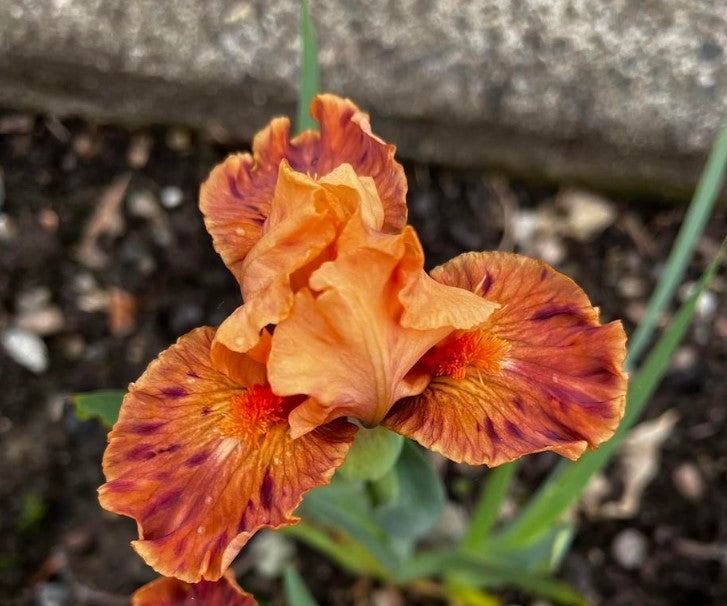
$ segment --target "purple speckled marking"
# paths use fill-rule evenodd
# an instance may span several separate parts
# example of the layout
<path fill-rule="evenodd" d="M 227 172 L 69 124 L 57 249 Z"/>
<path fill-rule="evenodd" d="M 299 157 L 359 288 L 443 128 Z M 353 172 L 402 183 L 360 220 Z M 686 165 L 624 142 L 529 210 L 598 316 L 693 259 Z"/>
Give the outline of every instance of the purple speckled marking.
<path fill-rule="evenodd" d="M 269 467 L 265 472 L 260 489 L 260 502 L 262 507 L 269 510 L 271 508 L 273 500 L 273 483 Z"/>
<path fill-rule="evenodd" d="M 157 502 L 152 504 L 150 508 L 150 513 L 157 509 L 162 509 L 167 507 L 171 505 L 181 497 L 183 490 L 178 488 L 168 492 L 161 497 Z"/>
<path fill-rule="evenodd" d="M 129 480 L 122 480 L 120 479 L 109 482 L 106 486 L 107 490 L 115 492 L 127 492 L 136 488 L 136 482 Z"/>
<path fill-rule="evenodd" d="M 187 395 L 187 391 L 183 388 L 179 386 L 173 386 L 169 387 L 162 388 L 161 393 L 165 396 L 172 399 L 177 399 L 183 397 Z"/>
<path fill-rule="evenodd" d="M 341 127 L 345 127 L 351 120 L 352 117 L 354 113 L 354 111 L 352 108 L 348 108 L 341 114 L 340 119 L 340 123 Z"/>
<path fill-rule="evenodd" d="M 490 273 L 486 272 L 480 288 L 481 295 L 485 296 L 490 289 L 494 281 Z"/>
<path fill-rule="evenodd" d="M 227 532 L 223 532 L 218 538 L 215 543 L 212 549 L 213 558 L 219 558 L 226 548 L 228 544 Z"/>
<path fill-rule="evenodd" d="M 505 424 L 505 428 L 508 434 L 515 438 L 519 438 L 522 437 L 522 433 L 520 429 L 512 422 L 506 419 Z"/>
<path fill-rule="evenodd" d="M 139 444 L 133 448 L 128 452 L 126 457 L 128 460 L 137 461 L 149 460 L 155 457 L 157 453 L 153 449 L 150 445 L 146 444 Z"/>
<path fill-rule="evenodd" d="M 497 433 L 493 423 L 490 418 L 485 418 L 485 426 L 487 433 L 489 437 L 492 441 L 499 441 L 500 437 Z"/>
<path fill-rule="evenodd" d="M 200 465 L 208 459 L 209 453 L 205 452 L 197 453 L 185 461 L 184 465 L 187 467 L 196 467 Z"/>
<path fill-rule="evenodd" d="M 568 315 L 576 317 L 582 322 L 583 320 L 582 316 L 578 307 L 574 305 L 552 305 L 542 309 L 531 316 L 530 320 L 539 321 L 547 320 L 560 315 Z"/>
<path fill-rule="evenodd" d="M 167 423 L 165 422 L 157 422 L 153 423 L 143 423 L 131 426 L 129 430 L 132 433 L 139 435 L 146 435 L 151 434 L 155 432 Z"/>
<path fill-rule="evenodd" d="M 243 196 L 239 190 L 235 179 L 233 175 L 227 175 L 228 185 L 229 190 L 233 197 L 239 200 L 243 200 Z"/>
<path fill-rule="evenodd" d="M 237 531 L 238 533 L 249 530 L 249 522 L 248 517 L 252 516 L 254 512 L 254 504 L 252 500 L 248 500 L 242 512 L 238 526 Z"/>
<path fill-rule="evenodd" d="M 206 416 L 211 412 L 211 408 L 208 406 L 206 406 L 201 409 L 201 414 L 202 416 Z"/>
<path fill-rule="evenodd" d="M 542 268 L 540 274 L 540 279 L 541 281 L 545 280 L 548 275 L 548 272 L 546 268 Z"/>
<path fill-rule="evenodd" d="M 525 408 L 524 404 L 521 399 L 517 397 L 513 399 L 513 404 L 520 412 L 524 412 Z"/>
<path fill-rule="evenodd" d="M 185 552 L 189 536 L 185 536 L 174 546 L 174 552 L 177 557 L 180 557 Z"/>
<path fill-rule="evenodd" d="M 186 373 L 188 377 L 195 378 L 199 378 L 199 376 L 195 371 L 191 370 L 190 370 Z"/>
<path fill-rule="evenodd" d="M 570 441 L 567 437 L 561 435 L 550 429 L 546 429 L 543 433 L 543 436 L 550 440 L 561 442 L 565 442 Z"/>

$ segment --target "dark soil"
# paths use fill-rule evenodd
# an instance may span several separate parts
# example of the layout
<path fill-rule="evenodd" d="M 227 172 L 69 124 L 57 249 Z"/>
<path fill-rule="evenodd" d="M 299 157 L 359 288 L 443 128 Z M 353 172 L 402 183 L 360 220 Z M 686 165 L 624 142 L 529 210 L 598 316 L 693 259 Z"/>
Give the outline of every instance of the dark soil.
<path fill-rule="evenodd" d="M 95 500 L 106 433 L 95 421 L 79 422 L 68 404 L 69 393 L 124 385 L 137 377 L 156 354 L 194 326 L 218 323 L 239 304 L 238 288 L 212 248 L 196 206 L 198 185 L 230 148 L 177 129 L 158 129 L 141 132 L 7 112 L 0 112 L 0 172 L 5 192 L 0 191 L 0 330 L 17 323 L 30 305 L 49 352 L 49 369 L 36 375 L 17 363 L 0 347 L 0 603 L 5 604 L 52 604 L 50 593 L 74 591 L 78 603 L 115 604 L 156 575 L 127 547 L 136 530 L 132 521 L 102 511 Z M 659 473 L 647 487 L 635 517 L 621 520 L 590 519 L 581 514 L 581 528 L 560 575 L 598 603 L 611 606 L 664 604 L 707 605 L 727 604 L 727 341 L 727 309 L 719 297 L 725 287 L 724 276 L 713 287 L 714 294 L 645 415 L 653 419 L 668 410 L 678 411 L 680 421 L 662 446 Z M 508 248 L 527 251 L 536 245 L 558 258 L 557 267 L 579 281 L 606 319 L 622 318 L 631 331 L 683 217 L 683 209 L 630 200 L 611 201 L 616 219 L 586 242 L 561 234 L 519 238 L 502 220 L 554 208 L 555 188 L 510 183 L 487 174 L 408 164 L 411 216 L 433 266 L 465 250 Z M 316 554 L 299 546 L 295 558 L 320 604 L 439 604 L 431 600 L 385 592 L 342 573 Z M 81 244 L 93 214 L 113 183 L 128 173 L 131 182 L 118 211 L 99 222 L 101 234 L 84 248 Z M 235 567 L 243 587 L 276 604 L 282 603 L 279 580 L 266 580 L 254 572 L 251 557 L 244 552 Z M 727 213 L 722 209 L 711 222 L 687 277 L 695 281 L 727 231 Z M 487 471 L 446 466 L 451 496 L 470 508 L 475 486 Z M 555 457 L 538 455 L 524 462 L 514 493 L 513 507 L 533 490 Z M 614 541 L 626 528 L 636 531 L 647 547 L 641 561 L 627 569 L 614 554 Z M 616 465 L 609 470 L 610 498 L 618 498 L 624 482 Z M 532 603 L 532 598 L 500 592 L 509 602 Z M 698 487 L 678 479 L 685 463 Z"/>

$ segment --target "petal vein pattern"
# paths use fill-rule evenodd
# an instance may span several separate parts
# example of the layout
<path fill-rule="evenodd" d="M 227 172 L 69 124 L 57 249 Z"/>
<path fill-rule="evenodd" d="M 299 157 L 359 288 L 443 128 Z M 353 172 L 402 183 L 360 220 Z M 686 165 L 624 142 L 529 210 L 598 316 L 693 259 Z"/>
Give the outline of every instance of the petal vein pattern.
<path fill-rule="evenodd" d="M 467 253 L 434 270 L 431 275 L 440 283 L 465 288 L 502 306 L 474 331 L 456 331 L 426 353 L 416 368 L 432 379 L 422 394 L 399 401 L 382 424 L 453 460 L 473 464 L 499 465 L 530 453 L 551 450 L 575 460 L 589 447 L 593 448 L 613 434 L 624 412 L 627 377 L 622 369 L 625 352 L 625 334 L 620 322 L 600 325 L 597 312 L 581 289 L 570 279 L 541 262 L 518 255 L 506 253 Z"/>
<path fill-rule="evenodd" d="M 233 576 L 228 572 L 218 581 L 202 581 L 198 583 L 192 584 L 173 578 L 160 578 L 138 589 L 132 596 L 131 606 L 190 606 L 194 605 L 207 606 L 258 606 L 257 601 L 249 594 L 243 591 L 236 583 Z"/>
<path fill-rule="evenodd" d="M 273 397 L 268 386 L 259 384 L 265 368 L 240 354 L 227 353 L 223 372 L 213 366 L 210 353 L 215 329 L 200 328 L 184 336 L 157 359 L 130 389 L 123 403 L 119 419 L 111 432 L 102 464 L 107 481 L 99 490 L 100 503 L 108 510 L 136 519 L 140 538 L 131 545 L 158 572 L 190 582 L 218 579 L 253 533 L 261 527 L 274 528 L 298 522 L 292 513 L 308 489 L 327 483 L 348 450 L 356 428 L 345 421 L 329 424 L 299 441 L 290 439 L 286 417 L 287 411 L 299 402 Z"/>
<path fill-rule="evenodd" d="M 293 304 L 294 292 L 306 284 L 312 272 L 324 262 L 334 257 L 336 250 L 335 242 L 347 224 L 354 216 L 372 231 L 381 231 L 384 219 L 384 210 L 372 179 L 358 177 L 349 164 L 343 164 L 318 181 L 293 171 L 284 160 L 280 166 L 280 172 L 268 219 L 263 233 L 241 264 L 241 288 L 245 302 L 220 327 L 216 336 L 217 342 L 234 351 L 247 352 L 259 338 L 261 329 L 270 324 L 277 324 L 287 316 Z"/>
<path fill-rule="evenodd" d="M 494 309 L 493 305 L 463 289 L 434 283 L 423 271 L 421 247 L 413 229 L 408 226 L 399 236 L 374 232 L 359 221 L 351 220 L 338 239 L 336 259 L 323 264 L 311 275 L 309 286 L 296 293 L 291 315 L 277 326 L 273 339 L 268 369 L 270 382 L 276 394 L 305 394 L 312 397 L 290 412 L 291 435 L 299 436 L 330 420 L 345 416 L 355 417 L 369 427 L 378 424 L 398 399 L 421 392 L 429 378 L 409 372 L 423 353 L 456 328 L 470 328 L 484 322 Z M 430 296 L 434 291 L 443 295 L 439 298 Z"/>
<path fill-rule="evenodd" d="M 285 161 L 296 171 L 317 179 L 326 175 L 342 164 L 349 164 L 358 176 L 371 177 L 384 206 L 385 216 L 382 230 L 392 233 L 399 231 L 406 223 L 407 213 L 405 199 L 407 186 L 403 168 L 394 159 L 395 147 L 384 142 L 371 132 L 368 116 L 349 100 L 326 94 L 315 97 L 311 105 L 311 115 L 320 125 L 320 132 L 307 131 L 290 140 L 290 124 L 288 118 L 276 118 L 253 139 L 253 154 L 234 154 L 216 167 L 202 186 L 200 194 L 200 207 L 215 248 L 238 280 L 242 281 L 242 262 L 249 251 L 261 236 L 274 193 L 280 164 Z"/>

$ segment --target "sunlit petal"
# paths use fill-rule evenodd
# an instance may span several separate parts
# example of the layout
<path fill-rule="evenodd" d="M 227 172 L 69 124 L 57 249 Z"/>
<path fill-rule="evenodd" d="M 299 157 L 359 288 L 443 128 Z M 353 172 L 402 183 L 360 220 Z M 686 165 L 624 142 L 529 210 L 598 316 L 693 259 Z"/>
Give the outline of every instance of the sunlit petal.
<path fill-rule="evenodd" d="M 344 421 L 330 424 L 296 441 L 289 438 L 287 412 L 302 400 L 277 397 L 262 380 L 264 367 L 242 355 L 222 350 L 215 355 L 217 367 L 212 364 L 209 354 L 215 330 L 203 327 L 188 334 L 163 353 L 129 389 L 118 420 L 111 433 L 102 464 L 107 481 L 99 490 L 102 507 L 137 520 L 139 538 L 132 546 L 158 572 L 190 582 L 218 579 L 253 533 L 261 527 L 275 528 L 298 521 L 292 514 L 305 491 L 328 482 L 348 450 L 355 428 Z"/>
<path fill-rule="evenodd" d="M 334 242 L 354 214 L 373 232 L 382 229 L 384 210 L 372 180 L 368 177 L 359 178 L 349 164 L 343 164 L 317 182 L 303 174 L 293 171 L 285 160 L 281 164 L 279 177 L 269 216 L 260 240 L 254 245 L 241 265 L 241 286 L 245 303 L 226 319 L 218 330 L 216 340 L 231 350 L 245 352 L 257 341 L 261 329 L 267 325 L 278 323 L 287 316 L 292 306 L 294 292 L 306 284 L 310 275 L 319 265 L 335 256 Z"/>
<path fill-rule="evenodd" d="M 384 142 L 371 133 L 368 117 L 349 100 L 326 94 L 317 96 L 311 104 L 311 115 L 321 124 L 320 132 L 307 131 L 290 140 L 290 126 L 288 118 L 277 118 L 254 138 L 252 154 L 234 154 L 216 167 L 202 186 L 200 194 L 200 206 L 215 247 L 238 280 L 242 279 L 242 261 L 259 238 L 269 213 L 281 162 L 286 160 L 293 170 L 319 180 L 342 164 L 350 164 L 357 175 L 372 178 L 384 208 L 383 231 L 397 233 L 406 223 L 406 181 L 402 167 L 394 160 L 395 147 Z"/>
<path fill-rule="evenodd" d="M 552 450 L 574 460 L 588 447 L 594 447 L 612 436 L 624 412 L 626 380 L 622 367 L 625 354 L 625 334 L 620 322 L 600 325 L 596 308 L 592 307 L 584 292 L 570 279 L 541 262 L 518 255 L 503 253 L 467 253 L 434 270 L 431 275 L 442 284 L 464 288 L 501 305 L 478 330 L 455 332 L 429 352 L 417 366 L 434 378 L 422 394 L 397 403 L 383 424 L 458 462 L 497 465 L 533 452 Z"/>
<path fill-rule="evenodd" d="M 311 275 L 309 289 L 302 289 L 296 295 L 290 316 L 278 325 L 274 334 L 268 368 L 270 382 L 275 392 L 282 395 L 305 394 L 313 397 L 292 411 L 289 418 L 292 434 L 297 437 L 332 419 L 350 415 L 370 426 L 379 423 L 397 399 L 421 392 L 428 379 L 410 373 L 411 368 L 425 352 L 455 328 L 470 328 L 483 322 L 492 312 L 493 306 L 464 289 L 438 285 L 448 295 L 442 299 L 431 298 L 419 301 L 430 290 L 417 287 L 417 283 L 431 280 L 422 270 L 421 248 L 413 230 L 408 227 L 399 236 L 373 233 L 359 222 L 351 221 L 337 242 L 337 254 L 334 260 L 325 263 Z M 455 306 L 459 311 L 452 313 L 442 307 Z M 411 315 L 407 326 L 401 319 Z"/>

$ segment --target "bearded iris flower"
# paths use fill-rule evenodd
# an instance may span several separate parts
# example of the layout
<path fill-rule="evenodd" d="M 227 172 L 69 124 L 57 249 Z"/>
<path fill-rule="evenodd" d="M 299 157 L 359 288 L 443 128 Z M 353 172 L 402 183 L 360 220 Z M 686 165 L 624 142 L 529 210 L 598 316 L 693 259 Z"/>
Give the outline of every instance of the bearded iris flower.
<path fill-rule="evenodd" d="M 393 158 L 394 148 L 372 135 L 367 117 L 350 102 L 326 94 L 313 100 L 312 115 L 321 123 L 321 133 L 307 132 L 289 141 L 287 119 L 276 119 L 254 139 L 253 155 L 234 155 L 214 169 L 201 191 L 200 205 L 215 247 L 240 284 L 244 302 L 218 329 L 200 328 L 186 335 L 154 361 L 127 394 L 103 459 L 107 483 L 99 489 L 102 506 L 137 520 L 139 536 L 133 547 L 157 572 L 189 582 L 219 579 L 254 531 L 297 523 L 292 513 L 306 491 L 328 482 L 347 454 L 359 424 L 370 427 L 381 424 L 457 461 L 495 466 L 533 452 L 552 450 L 572 459 L 612 436 L 624 410 L 626 378 L 622 370 L 626 338 L 619 322 L 601 325 L 596 311 L 576 283 L 542 263 L 515 254 L 467 253 L 426 274 L 422 249 L 414 230 L 406 224 L 405 181 L 401 167 Z"/>

